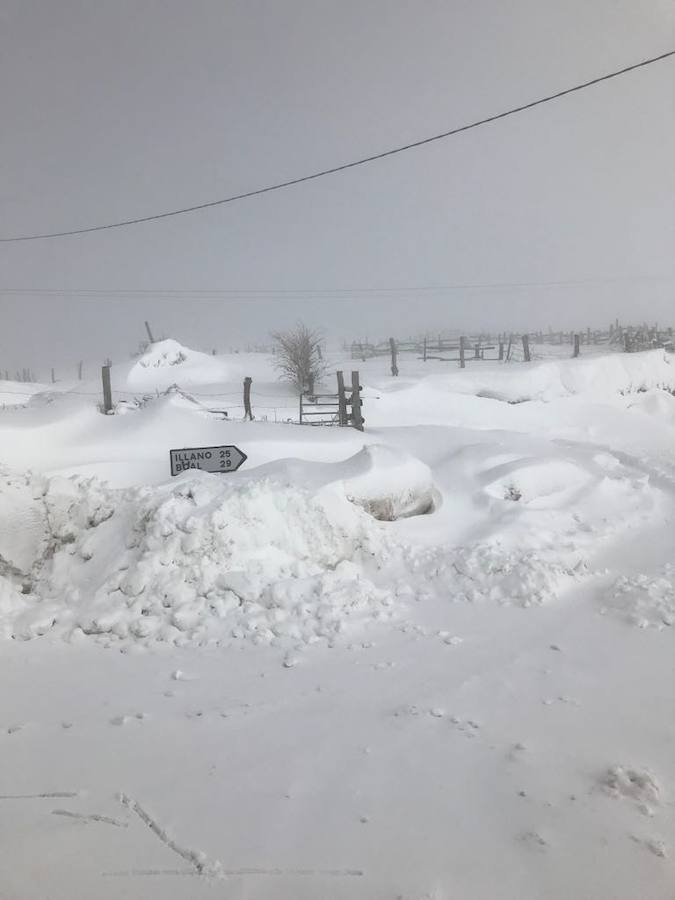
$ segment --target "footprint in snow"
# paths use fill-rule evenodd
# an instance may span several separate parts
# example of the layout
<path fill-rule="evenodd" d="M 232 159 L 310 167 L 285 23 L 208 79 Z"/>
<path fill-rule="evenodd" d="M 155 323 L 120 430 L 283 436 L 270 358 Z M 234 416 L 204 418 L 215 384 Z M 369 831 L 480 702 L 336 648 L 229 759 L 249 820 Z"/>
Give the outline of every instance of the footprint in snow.
<path fill-rule="evenodd" d="M 110 719 L 110 724 L 117 726 L 122 726 L 133 720 L 143 721 L 146 717 L 146 713 L 142 712 L 140 712 L 133 714 L 125 714 L 116 716 Z"/>
<path fill-rule="evenodd" d="M 655 856 L 662 858 L 666 858 L 667 855 L 665 843 L 661 840 L 657 838 L 642 838 L 635 835 L 631 835 L 631 839 Z"/>
<path fill-rule="evenodd" d="M 187 673 L 180 669 L 175 669 L 171 674 L 171 679 L 175 681 L 191 681 L 198 680 L 197 676 L 191 675 Z"/>
<path fill-rule="evenodd" d="M 546 839 L 541 834 L 533 830 L 529 830 L 518 835 L 518 840 L 526 846 L 534 850 L 541 851 L 545 851 L 549 845 Z"/>
<path fill-rule="evenodd" d="M 626 767 L 617 765 L 609 768 L 599 780 L 601 787 L 605 793 L 614 798 L 633 800 L 642 814 L 650 816 L 654 814 L 653 807 L 658 805 L 660 801 L 660 787 L 655 777 L 648 770 Z"/>
<path fill-rule="evenodd" d="M 477 735 L 481 725 L 473 719 L 462 720 L 460 717 L 452 715 L 450 719 L 451 724 L 461 732 L 468 738 L 473 738 Z"/>
<path fill-rule="evenodd" d="M 517 761 L 522 760 L 523 754 L 527 752 L 527 748 L 525 744 L 521 742 L 517 742 L 511 746 L 507 754 L 507 758 L 512 761 Z"/>

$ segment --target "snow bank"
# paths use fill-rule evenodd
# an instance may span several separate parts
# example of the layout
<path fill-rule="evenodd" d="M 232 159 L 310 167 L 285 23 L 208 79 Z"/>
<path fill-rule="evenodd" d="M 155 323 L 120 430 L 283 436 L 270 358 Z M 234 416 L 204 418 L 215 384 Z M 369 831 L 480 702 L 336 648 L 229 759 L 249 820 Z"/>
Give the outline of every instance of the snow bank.
<path fill-rule="evenodd" d="M 671 426 L 675 426 L 675 396 L 662 390 L 650 390 L 638 395 L 634 402 L 630 404 L 630 409 L 639 411 L 652 417 L 659 422 L 664 422 Z"/>
<path fill-rule="evenodd" d="M 5 635 L 26 639 L 50 632 L 68 638 L 84 633 L 111 639 L 184 643 L 224 642 L 236 637 L 258 642 L 308 643 L 320 639 L 331 640 L 352 621 L 391 615 L 389 595 L 375 588 L 364 574 L 366 565 L 383 556 L 383 538 L 375 521 L 336 490 L 307 490 L 266 478 L 237 484 L 196 471 L 158 488 L 110 489 L 95 479 L 19 477 L 4 475 L 0 494 L 6 527 L 0 547 L 0 624 Z"/>
<path fill-rule="evenodd" d="M 133 390 L 144 390 L 165 389 L 171 385 L 190 386 L 213 383 L 226 380 L 230 375 L 227 366 L 219 358 L 188 348 L 171 338 L 151 344 L 150 348 L 131 368 L 126 378 L 126 385 Z"/>
<path fill-rule="evenodd" d="M 0 623 L 6 635 L 27 638 L 49 632 L 68 637 L 81 633 L 146 642 L 220 642 L 233 637 L 268 642 L 284 639 L 305 643 L 321 638 L 330 640 L 351 621 L 388 615 L 389 594 L 375 588 L 365 573 L 385 555 L 385 535 L 374 518 L 390 520 L 429 510 L 435 501 L 430 469 L 407 453 L 376 444 L 339 463 L 323 464 L 288 460 L 264 466 L 230 480 L 195 470 L 161 486 L 114 490 L 95 478 L 4 475 L 0 484 L 0 589 L 3 593 Z"/>
<path fill-rule="evenodd" d="M 675 391 L 675 367 L 671 363 L 671 358 L 663 349 L 638 353 L 617 353 L 596 357 L 504 365 L 469 369 L 452 373 L 446 376 L 431 376 L 430 380 L 438 390 L 443 387 L 455 393 L 470 393 L 480 397 L 495 399 L 513 403 L 535 400 L 548 401 L 572 395 L 586 395 L 597 398 L 619 393 L 632 393 L 657 388 Z"/>
<path fill-rule="evenodd" d="M 28 404 L 31 398 L 36 395 L 48 390 L 53 386 L 33 382 L 27 383 L 23 382 L 9 381 L 0 379 L 0 408 L 15 406 L 22 406 Z"/>

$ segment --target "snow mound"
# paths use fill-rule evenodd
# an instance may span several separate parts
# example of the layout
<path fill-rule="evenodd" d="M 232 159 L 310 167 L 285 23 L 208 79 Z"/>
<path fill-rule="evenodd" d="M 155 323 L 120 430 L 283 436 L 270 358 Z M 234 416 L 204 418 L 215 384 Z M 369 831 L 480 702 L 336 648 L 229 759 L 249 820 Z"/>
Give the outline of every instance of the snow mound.
<path fill-rule="evenodd" d="M 496 543 L 486 542 L 458 548 L 435 547 L 407 550 L 407 567 L 416 573 L 425 589 L 454 602 L 480 603 L 489 602 L 524 608 L 540 606 L 558 599 L 561 594 L 583 572 L 582 567 L 566 564 L 561 556 L 555 557 L 549 552 L 530 549 L 510 550 Z"/>
<path fill-rule="evenodd" d="M 385 522 L 431 512 L 440 501 L 440 494 L 435 488 L 431 471 L 422 461 L 401 449 L 382 444 L 371 444 L 343 462 L 327 464 L 288 459 L 262 466 L 253 472 L 251 478 L 256 479 L 263 475 L 289 482 L 301 482 L 318 490 L 335 491 L 376 519 Z"/>
<path fill-rule="evenodd" d="M 127 386 L 133 390 L 145 390 L 164 389 L 176 383 L 182 386 L 190 386 L 215 383 L 226 379 L 230 373 L 222 361 L 212 356 L 189 348 L 172 339 L 167 339 L 152 344 L 147 352 L 142 355 L 130 369 L 126 379 Z"/>
<path fill-rule="evenodd" d="M 617 614 L 628 622 L 642 628 L 655 628 L 660 629 L 675 624 L 675 566 L 667 564 L 655 575 L 640 574 L 632 577 L 622 576 L 618 578 L 605 598 L 603 612 L 609 611 Z"/>
<path fill-rule="evenodd" d="M 238 483 L 195 471 L 161 487 L 112 490 L 94 478 L 29 478 L 33 504 L 29 529 L 18 514 L 6 516 L 11 528 L 33 543 L 13 569 L 0 570 L 0 627 L 5 636 L 26 639 L 49 633 L 68 639 L 84 634 L 98 636 L 105 641 L 192 643 L 228 643 L 232 638 L 295 646 L 322 640 L 332 641 L 351 623 L 393 616 L 389 594 L 377 589 L 364 574 L 364 568 L 384 555 L 381 527 L 337 490 L 307 490 L 265 478 Z M 0 504 L 5 510 L 16 479 L 7 476 L 0 487 Z M 37 541 L 34 518 L 39 524 Z"/>

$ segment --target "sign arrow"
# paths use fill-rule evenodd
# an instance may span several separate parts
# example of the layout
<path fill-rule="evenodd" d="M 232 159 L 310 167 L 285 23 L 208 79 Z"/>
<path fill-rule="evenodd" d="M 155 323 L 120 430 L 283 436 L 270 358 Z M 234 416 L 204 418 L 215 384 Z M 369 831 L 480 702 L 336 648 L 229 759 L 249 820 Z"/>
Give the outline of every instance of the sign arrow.
<path fill-rule="evenodd" d="M 234 445 L 175 449 L 170 450 L 171 475 L 174 476 L 190 469 L 198 469 L 214 473 L 226 474 L 237 471 L 247 459 L 246 454 Z"/>

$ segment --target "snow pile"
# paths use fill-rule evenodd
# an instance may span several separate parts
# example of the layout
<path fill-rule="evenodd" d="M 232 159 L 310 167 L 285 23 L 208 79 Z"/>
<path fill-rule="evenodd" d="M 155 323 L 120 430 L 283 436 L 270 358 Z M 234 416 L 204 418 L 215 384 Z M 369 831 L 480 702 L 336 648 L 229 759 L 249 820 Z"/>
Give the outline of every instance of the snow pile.
<path fill-rule="evenodd" d="M 330 641 L 352 621 L 391 615 L 389 594 L 376 589 L 364 575 L 364 564 L 383 555 L 383 541 L 377 524 L 335 489 L 309 491 L 267 479 L 236 484 L 196 471 L 160 488 L 110 489 L 95 479 L 60 478 L 4 479 L 0 496 L 3 508 L 11 512 L 7 498 L 17 491 L 37 499 L 23 506 L 21 515 L 6 515 L 13 531 L 30 541 L 31 551 L 16 555 L 4 544 L 0 551 L 5 562 L 0 573 L 0 621 L 5 635 L 28 638 L 49 632 L 68 638 L 83 633 L 144 642 L 200 643 L 245 638 L 257 643 Z M 30 511 L 28 527 L 23 527 L 26 506 Z"/>
<path fill-rule="evenodd" d="M 454 602 L 482 603 L 489 602 L 524 608 L 541 605 L 558 599 L 562 592 L 584 573 L 584 564 L 567 564 L 562 556 L 541 550 L 527 549 L 508 549 L 492 542 L 482 542 L 469 546 L 456 548 L 438 547 L 408 550 L 406 567 L 414 572 L 424 593 L 432 593 Z"/>
<path fill-rule="evenodd" d="M 383 444 L 369 444 L 345 461 L 334 463 L 321 463 L 288 459 L 261 466 L 248 476 L 242 472 L 242 479 L 257 479 L 263 476 L 304 484 L 316 490 L 330 488 L 345 496 L 350 502 L 363 509 L 374 518 L 384 522 L 432 512 L 440 502 L 440 494 L 434 485 L 432 473 L 428 466 L 404 450 Z"/>
<path fill-rule="evenodd" d="M 640 574 L 632 577 L 621 575 L 616 581 L 605 599 L 603 612 L 609 611 L 619 615 L 630 623 L 642 628 L 663 628 L 675 624 L 675 566 L 667 562 L 656 575 Z"/>
<path fill-rule="evenodd" d="M 176 383 L 182 386 L 208 384 L 225 380 L 229 374 L 227 368 L 221 360 L 209 355 L 186 347 L 171 338 L 152 344 L 131 368 L 126 379 L 126 385 L 133 390 L 143 390 L 164 389 Z"/>

